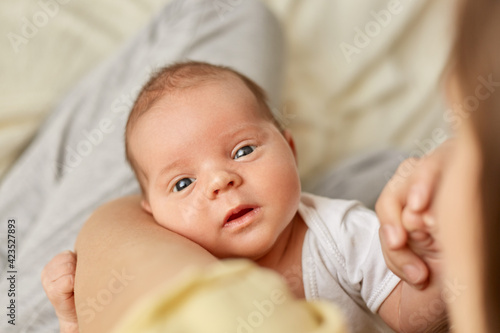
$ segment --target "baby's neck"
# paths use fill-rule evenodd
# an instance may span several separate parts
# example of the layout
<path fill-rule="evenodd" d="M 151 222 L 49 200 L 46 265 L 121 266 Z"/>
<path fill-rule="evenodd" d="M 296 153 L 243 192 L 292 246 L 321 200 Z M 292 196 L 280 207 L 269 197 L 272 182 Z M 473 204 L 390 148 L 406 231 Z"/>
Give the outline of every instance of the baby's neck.
<path fill-rule="evenodd" d="M 269 268 L 281 274 L 287 281 L 293 293 L 300 298 L 304 298 L 304 293 L 302 273 L 302 247 L 307 227 L 299 213 L 296 213 L 295 217 L 278 238 L 270 251 L 263 257 L 256 260 L 257 264 L 263 267 Z"/>

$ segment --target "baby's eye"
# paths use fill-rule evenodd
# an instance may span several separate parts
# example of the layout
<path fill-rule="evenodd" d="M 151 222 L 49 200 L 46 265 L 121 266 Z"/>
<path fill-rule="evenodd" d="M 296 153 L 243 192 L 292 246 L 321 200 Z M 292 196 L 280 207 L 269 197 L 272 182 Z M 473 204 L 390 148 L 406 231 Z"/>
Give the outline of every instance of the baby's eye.
<path fill-rule="evenodd" d="M 237 150 L 236 155 L 235 153 L 234 159 L 237 159 L 244 156 L 251 154 L 256 148 L 256 146 L 245 146 Z"/>
<path fill-rule="evenodd" d="M 183 178 L 176 183 L 174 187 L 173 192 L 177 192 L 181 191 L 186 188 L 194 182 L 196 180 L 193 178 Z"/>

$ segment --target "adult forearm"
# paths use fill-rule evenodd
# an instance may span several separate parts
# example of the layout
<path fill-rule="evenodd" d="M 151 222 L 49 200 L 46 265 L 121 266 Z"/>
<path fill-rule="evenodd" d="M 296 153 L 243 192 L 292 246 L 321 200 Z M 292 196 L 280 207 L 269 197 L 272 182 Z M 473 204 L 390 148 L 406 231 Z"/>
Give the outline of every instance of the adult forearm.
<path fill-rule="evenodd" d="M 136 196 L 119 199 L 103 206 L 96 211 L 85 224 L 78 236 L 75 248 L 77 255 L 77 266 L 75 282 L 75 298 L 80 330 L 82 332 L 107 332 L 121 317 L 127 309 L 146 293 L 167 280 L 172 279 L 186 268 L 193 265 L 204 266 L 216 261 L 213 256 L 196 244 L 156 224 L 150 215 L 141 210 L 139 203 L 140 198 Z"/>

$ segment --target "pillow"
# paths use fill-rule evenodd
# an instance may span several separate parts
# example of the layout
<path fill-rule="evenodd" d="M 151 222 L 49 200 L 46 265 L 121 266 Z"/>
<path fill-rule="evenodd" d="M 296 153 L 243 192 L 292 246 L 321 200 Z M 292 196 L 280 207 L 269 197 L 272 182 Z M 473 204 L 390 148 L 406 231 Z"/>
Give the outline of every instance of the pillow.
<path fill-rule="evenodd" d="M 4 175 L 29 142 L 46 116 L 53 108 L 65 91 L 99 62 L 110 54 L 130 36 L 136 32 L 165 1 L 159 0 L 134 0 L 128 1 L 110 0 L 98 1 L 42 0 L 36 1 L 20 0 L 18 1 L 1 1 L 0 6 L 0 29 L 2 36 L 0 43 L 0 63 L 2 100 L 0 98 L 0 178 Z"/>
<path fill-rule="evenodd" d="M 453 38 L 455 0 L 440 1 L 428 0 L 417 1 L 395 0 L 319 0 L 311 1 L 289 0 L 264 0 L 283 22 L 287 39 L 289 53 L 284 105 L 280 106 L 292 117 L 291 128 L 295 136 L 302 179 L 308 183 L 348 157 L 377 148 L 397 148 L 413 155 L 420 155 L 427 152 L 444 140 L 449 125 L 442 119 L 445 108 L 441 77 L 446 67 Z"/>
<path fill-rule="evenodd" d="M 452 38 L 453 15 L 449 15 L 455 5 L 455 1 L 433 1 L 365 0 L 335 1 L 263 0 L 284 24 L 289 52 L 284 104 L 278 106 L 293 118 L 291 128 L 296 138 L 302 179 L 307 183 L 345 158 L 363 151 L 394 146 L 416 155 L 425 154 L 444 139 L 447 125 L 442 116 L 444 109 L 441 78 L 448 59 Z M 4 174 L 32 137 L 41 122 L 67 88 L 136 31 L 165 0 L 123 1 L 114 0 L 83 2 L 64 0 L 41 0 L 37 2 L 21 0 L 14 2 L 1 2 L 0 25 L 6 37 L 2 39 L 0 63 L 2 96 L 0 103 L 0 177 Z M 229 11 L 239 1 L 217 0 L 212 4 Z"/>

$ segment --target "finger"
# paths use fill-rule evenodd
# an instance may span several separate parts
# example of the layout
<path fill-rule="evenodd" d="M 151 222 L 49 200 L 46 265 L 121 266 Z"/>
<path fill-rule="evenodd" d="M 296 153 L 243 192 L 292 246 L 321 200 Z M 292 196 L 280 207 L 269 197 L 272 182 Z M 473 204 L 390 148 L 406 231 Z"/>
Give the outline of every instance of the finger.
<path fill-rule="evenodd" d="M 73 252 L 69 251 L 65 251 L 58 254 L 46 265 L 42 271 L 41 276 L 42 284 L 48 284 L 54 281 L 60 277 L 74 272 L 76 269 L 76 256 Z"/>
<path fill-rule="evenodd" d="M 73 252 L 69 250 L 66 250 L 56 255 L 51 261 L 54 265 L 62 264 L 66 262 L 76 262 L 76 254 Z"/>
<path fill-rule="evenodd" d="M 70 262 L 66 262 L 56 265 L 58 266 L 48 268 L 42 272 L 42 284 L 47 285 L 54 283 L 56 281 L 61 277 L 67 275 L 74 275 L 76 268 L 76 262 L 68 261 Z"/>
<path fill-rule="evenodd" d="M 74 275 L 67 275 L 61 277 L 53 284 L 46 290 L 47 295 L 55 310 L 60 322 L 75 323 L 77 322 L 76 310 L 75 306 L 74 295 Z"/>
<path fill-rule="evenodd" d="M 380 235 L 382 248 L 387 267 L 403 280 L 415 288 L 420 289 L 424 288 L 428 279 L 429 273 L 428 269 L 424 262 L 407 246 L 396 250 L 393 250 L 387 247 L 387 243 L 382 232 Z"/>
<path fill-rule="evenodd" d="M 60 253 L 55 256 L 48 262 L 44 268 L 44 270 L 43 274 L 46 274 L 51 272 L 55 269 L 56 269 L 60 266 L 64 265 L 69 262 L 75 263 L 76 265 L 76 256 L 73 252 L 69 251 L 65 251 Z"/>
<path fill-rule="evenodd" d="M 399 223 L 387 223 L 387 220 L 385 226 L 381 221 L 380 233 L 384 235 L 384 239 L 388 248 L 392 250 L 396 250 L 404 247 L 407 241 L 407 232 L 403 229 Z"/>
<path fill-rule="evenodd" d="M 68 298 L 68 297 L 73 295 L 74 291 L 74 285 L 75 275 L 74 273 L 72 274 L 68 274 L 60 277 L 51 284 L 51 289 L 53 292 L 54 296 L 60 297 L 61 299 Z"/>
<path fill-rule="evenodd" d="M 403 247 L 407 240 L 406 232 L 403 228 L 401 221 L 403 206 L 405 208 L 409 184 L 408 177 L 410 177 L 417 163 L 417 159 L 407 159 L 401 163 L 396 172 L 383 190 L 377 201 L 375 208 L 378 217 L 383 231 L 386 235 L 387 243 L 391 249 L 395 249 Z"/>
<path fill-rule="evenodd" d="M 42 283 L 43 288 L 48 298 L 57 310 L 59 306 L 69 299 L 72 299 L 74 295 L 74 286 L 75 276 L 74 272 L 69 274 L 61 276 L 57 279 L 48 283 Z"/>
<path fill-rule="evenodd" d="M 423 213 L 422 218 L 427 229 L 429 233 L 435 236 L 438 234 L 438 223 L 437 225 L 433 207 L 431 205 L 431 208 L 427 211 Z"/>
<path fill-rule="evenodd" d="M 416 172 L 412 180 L 413 185 L 411 187 L 408 193 L 408 198 L 407 202 L 408 206 L 412 211 L 417 212 L 421 212 L 427 209 L 430 204 L 440 177 L 440 170 L 437 170 L 434 166 L 430 166 L 431 162 L 429 162 Z"/>
<path fill-rule="evenodd" d="M 438 245 L 435 239 L 432 235 L 427 232 L 423 231 L 416 231 L 410 233 L 408 243 L 409 248 L 417 255 L 421 258 L 426 261 L 429 259 L 439 259 L 440 254 L 440 250 Z"/>
<path fill-rule="evenodd" d="M 61 277 L 56 281 L 48 285 L 44 285 L 44 290 L 48 298 L 53 305 L 56 311 L 64 311 L 70 308 L 74 307 L 74 275 L 69 274 Z"/>
<path fill-rule="evenodd" d="M 406 231 L 410 233 L 417 231 L 427 231 L 427 226 L 424 220 L 424 213 L 418 213 L 412 210 L 408 206 L 403 209 L 401 220 L 402 225 Z"/>
<path fill-rule="evenodd" d="M 452 141 L 450 140 L 444 143 L 429 155 L 422 158 L 421 160 L 421 164 L 415 171 L 415 173 L 412 177 L 412 184 L 408 194 L 408 207 L 415 212 L 421 212 L 428 209 L 431 203 L 441 176 L 444 164 L 448 153 L 453 145 Z"/>

